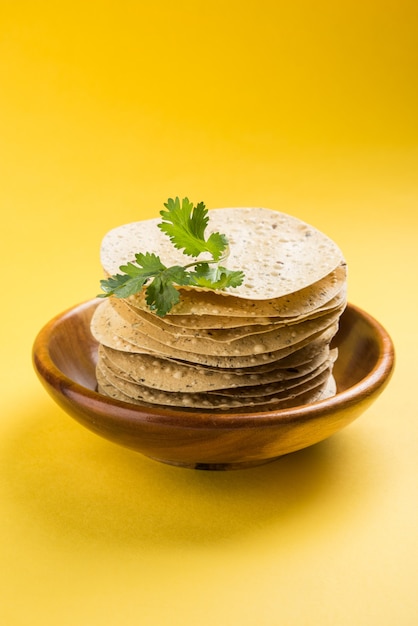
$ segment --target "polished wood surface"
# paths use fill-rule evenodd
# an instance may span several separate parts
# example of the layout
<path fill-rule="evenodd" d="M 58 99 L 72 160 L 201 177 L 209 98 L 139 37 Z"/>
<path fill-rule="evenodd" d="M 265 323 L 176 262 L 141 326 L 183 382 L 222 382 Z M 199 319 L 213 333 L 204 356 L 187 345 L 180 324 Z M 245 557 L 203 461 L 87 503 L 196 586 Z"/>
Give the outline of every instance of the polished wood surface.
<path fill-rule="evenodd" d="M 97 355 L 97 344 L 91 335 L 89 327 L 92 314 L 99 301 L 93 300 L 75 307 L 50 321 L 39 333 L 33 346 L 33 362 L 38 375 L 53 399 L 69 414 L 95 433 L 163 462 L 199 469 L 232 469 L 261 464 L 283 455 L 312 445 L 334 434 L 358 417 L 382 391 L 390 378 L 394 364 L 394 349 L 391 339 L 383 327 L 367 313 L 352 305 L 348 306 L 341 319 L 340 329 L 333 343 L 339 348 L 339 356 L 334 370 L 338 391 L 335 397 L 312 404 L 278 411 L 246 414 L 199 412 L 155 408 L 145 408 L 111 399 L 96 392 L 95 366 Z"/>

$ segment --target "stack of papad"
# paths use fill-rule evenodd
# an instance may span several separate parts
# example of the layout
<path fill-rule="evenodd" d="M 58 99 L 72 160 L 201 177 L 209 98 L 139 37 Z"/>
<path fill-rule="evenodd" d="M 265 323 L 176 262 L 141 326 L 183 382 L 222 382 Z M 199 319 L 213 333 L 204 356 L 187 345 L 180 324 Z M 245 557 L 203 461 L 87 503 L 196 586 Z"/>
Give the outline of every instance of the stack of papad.
<path fill-rule="evenodd" d="M 346 265 L 341 251 L 332 240 L 314 228 L 289 215 L 261 208 L 235 208 L 210 210 L 208 232 L 223 232 L 229 240 L 230 252 L 226 265 L 228 269 L 245 271 L 245 281 L 240 287 L 221 292 L 192 287 L 179 287 L 180 301 L 165 317 L 159 317 L 147 308 L 144 292 L 122 299 L 111 296 L 98 305 L 92 320 L 91 330 L 99 345 L 97 369 L 98 391 L 114 398 L 147 406 L 160 406 L 190 410 L 236 412 L 273 410 L 309 403 L 334 395 L 336 391 L 332 370 L 337 354 L 329 345 L 338 328 L 338 321 L 346 305 Z M 157 226 L 159 219 L 124 225 L 111 231 L 102 239 L 101 262 L 106 275 L 116 274 L 121 266 L 132 260 L 138 252 L 155 252 L 166 266 L 185 263 L 185 256 L 175 248 Z"/>

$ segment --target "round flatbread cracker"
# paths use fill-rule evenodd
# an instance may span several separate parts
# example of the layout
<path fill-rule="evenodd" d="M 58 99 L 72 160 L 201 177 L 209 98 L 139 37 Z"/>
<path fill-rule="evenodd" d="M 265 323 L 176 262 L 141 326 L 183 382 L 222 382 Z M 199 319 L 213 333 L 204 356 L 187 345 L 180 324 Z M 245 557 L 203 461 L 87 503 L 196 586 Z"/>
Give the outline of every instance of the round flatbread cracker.
<path fill-rule="evenodd" d="M 229 255 L 225 265 L 231 270 L 240 270 L 245 272 L 245 282 L 239 287 L 225 290 L 237 298 L 256 300 L 276 299 L 298 291 L 317 282 L 335 270 L 344 260 L 341 250 L 329 237 L 312 226 L 290 215 L 269 209 L 245 207 L 217 209 L 209 211 L 208 237 L 212 232 L 222 232 L 229 240 Z M 154 252 L 166 266 L 185 265 L 185 255 L 171 244 L 170 239 L 158 228 L 161 218 L 121 225 L 107 233 L 102 242 L 100 256 L 103 269 L 107 275 L 118 274 L 120 266 L 134 260 L 137 253 Z M 199 290 L 193 286 L 192 291 Z"/>
<path fill-rule="evenodd" d="M 251 372 L 247 373 L 223 372 L 207 368 L 170 361 L 149 355 L 135 354 L 129 354 L 99 346 L 99 361 L 103 364 L 117 376 L 128 381 L 164 391 L 192 392 L 202 392 L 223 389 L 232 389 L 259 386 L 281 381 L 297 379 L 307 375 L 321 367 L 334 362 L 336 357 L 336 351 L 331 351 L 326 345 L 313 359 L 297 366 L 285 366 L 289 361 L 285 359 L 279 361 L 276 368 L 266 372 Z"/>
<path fill-rule="evenodd" d="M 165 392 L 148 388 L 122 380 L 104 368 L 99 364 L 97 368 L 97 375 L 99 386 L 109 385 L 111 389 L 115 389 L 113 397 L 118 397 L 117 391 L 130 399 L 130 401 L 152 405 L 194 409 L 227 410 L 243 407 L 278 406 L 301 403 L 301 398 L 316 396 L 318 390 L 322 392 L 329 386 L 331 376 L 328 370 L 320 374 L 315 381 L 309 381 L 291 389 L 285 389 L 261 396 L 246 397 L 238 396 L 229 397 L 224 395 L 212 393 L 187 393 Z"/>
<path fill-rule="evenodd" d="M 240 326 L 222 325 L 213 320 L 214 328 L 204 328 L 199 324 L 200 316 L 186 316 L 188 323 L 181 326 L 171 324 L 167 315 L 163 318 L 132 305 L 129 300 L 118 300 L 118 304 L 115 304 L 115 299 L 111 299 L 118 310 L 126 312 L 126 319 L 154 337 L 168 337 L 172 334 L 178 337 L 189 337 L 214 341 L 231 343 L 235 341 L 246 337 L 268 333 L 283 327 L 298 324 L 303 321 L 312 320 L 333 312 L 340 314 L 342 309 L 346 306 L 346 290 L 345 285 L 336 296 L 326 304 L 310 313 L 294 317 L 280 318 L 255 318 L 266 320 L 261 324 L 255 324 L 251 323 L 251 318 L 238 318 L 244 321 Z M 125 310 L 127 306 L 133 314 Z M 215 320 L 215 316 L 209 316 Z M 135 319 L 135 315 L 140 319 Z"/>
<path fill-rule="evenodd" d="M 173 407 L 188 411 L 199 410 L 244 412 L 280 409 L 316 401 L 336 393 L 332 370 L 338 351 L 329 347 L 347 300 L 346 286 L 347 270 L 343 255 L 334 242 L 311 226 L 286 214 L 259 208 L 235 208 L 210 211 L 208 232 L 223 232 L 230 243 L 229 257 L 222 263 L 232 270 L 245 271 L 245 283 L 236 289 L 217 291 L 194 287 L 177 287 L 181 300 L 163 319 L 149 311 L 144 290 L 126 299 L 108 298 L 97 307 L 91 322 L 91 333 L 99 343 L 97 373 L 98 391 L 120 400 L 148 406 Z M 102 241 L 101 260 L 106 275 L 118 274 L 120 266 L 134 260 L 137 253 L 153 252 L 166 266 L 186 264 L 187 259 L 158 227 L 159 218 L 125 225 L 110 231 Z"/>
<path fill-rule="evenodd" d="M 107 334 L 115 335 L 146 351 L 169 356 L 183 355 L 184 359 L 194 362 L 196 355 L 210 356 L 220 358 L 229 358 L 250 357 L 272 353 L 297 344 L 336 323 L 339 317 L 339 312 L 326 313 L 320 319 L 308 320 L 294 326 L 283 326 L 261 335 L 247 336 L 228 344 L 201 338 L 176 336 L 168 333 L 161 333 L 151 325 L 145 326 L 143 322 L 137 322 L 137 317 L 131 315 L 129 310 L 124 307 L 122 301 L 108 299 L 99 305 L 94 314 L 91 325 L 93 334 L 99 342 L 106 343 Z"/>

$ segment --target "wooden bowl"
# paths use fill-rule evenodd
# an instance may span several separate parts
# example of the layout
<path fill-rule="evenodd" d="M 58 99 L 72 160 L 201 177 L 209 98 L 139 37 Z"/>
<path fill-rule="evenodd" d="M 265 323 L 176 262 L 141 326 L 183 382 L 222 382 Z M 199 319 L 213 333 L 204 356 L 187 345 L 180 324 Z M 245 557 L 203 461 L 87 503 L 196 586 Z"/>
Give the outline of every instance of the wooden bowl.
<path fill-rule="evenodd" d="M 222 414 L 207 411 L 183 412 L 178 409 L 146 408 L 112 399 L 96 392 L 95 366 L 97 357 L 97 344 L 90 332 L 90 319 L 100 300 L 96 299 L 77 306 L 52 319 L 39 333 L 33 346 L 33 361 L 36 372 L 52 398 L 70 415 L 92 431 L 112 441 L 136 450 L 147 456 L 162 462 L 197 469 L 230 469 L 248 467 L 271 461 L 280 456 L 314 444 L 337 432 L 358 417 L 382 391 L 389 380 L 394 364 L 394 349 L 390 337 L 382 326 L 368 314 L 355 306 L 349 305 L 343 314 L 334 343 L 340 349 L 334 372 L 337 384 L 337 394 L 332 398 L 289 409 L 245 414 L 226 413 Z"/>

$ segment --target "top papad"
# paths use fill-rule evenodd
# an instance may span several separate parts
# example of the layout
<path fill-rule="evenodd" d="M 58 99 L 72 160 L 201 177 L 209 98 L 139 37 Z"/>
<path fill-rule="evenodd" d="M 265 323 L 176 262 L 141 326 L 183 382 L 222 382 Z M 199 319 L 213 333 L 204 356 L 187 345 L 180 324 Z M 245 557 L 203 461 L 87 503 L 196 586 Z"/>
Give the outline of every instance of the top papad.
<path fill-rule="evenodd" d="M 246 274 L 242 286 L 223 291 L 241 299 L 262 300 L 276 299 L 300 290 L 319 281 L 344 263 L 342 252 L 330 238 L 310 225 L 290 215 L 269 209 L 245 207 L 217 209 L 209 211 L 208 235 L 213 232 L 222 232 L 229 239 L 229 256 L 222 264 L 230 270 L 241 270 Z M 101 244 L 100 259 L 105 273 L 109 275 L 117 274 L 121 265 L 134 261 L 138 252 L 154 252 L 166 266 L 183 265 L 186 258 L 182 251 L 175 249 L 166 235 L 158 228 L 159 218 L 126 224 L 113 229 L 106 234 Z M 191 287 L 194 291 L 200 288 Z"/>

